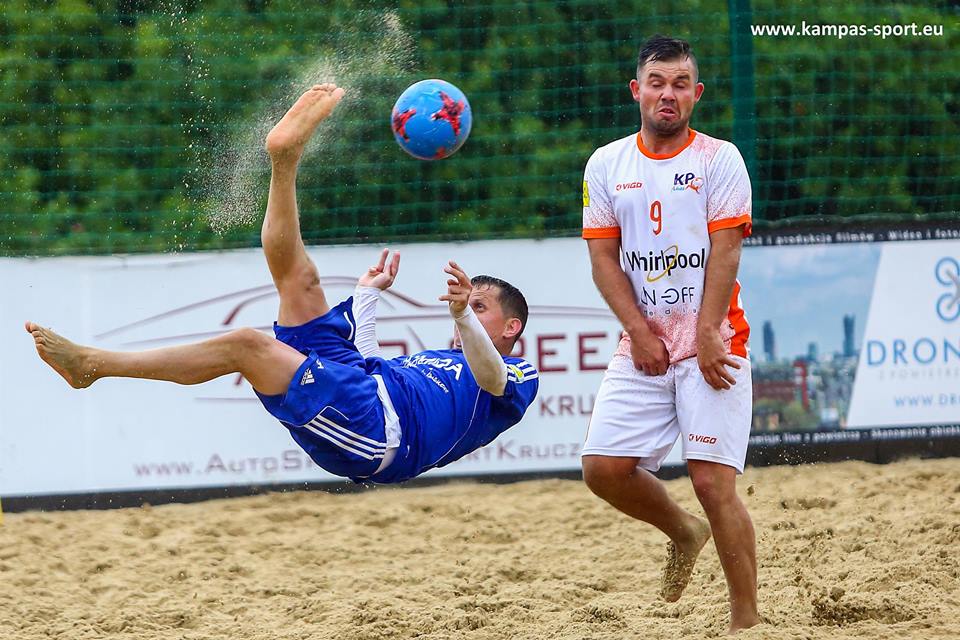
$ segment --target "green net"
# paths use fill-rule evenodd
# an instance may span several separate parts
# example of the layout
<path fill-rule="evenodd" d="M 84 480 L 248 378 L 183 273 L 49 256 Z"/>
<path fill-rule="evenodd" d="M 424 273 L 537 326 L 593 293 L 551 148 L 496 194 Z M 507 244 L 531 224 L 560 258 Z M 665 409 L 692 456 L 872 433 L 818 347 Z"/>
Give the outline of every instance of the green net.
<path fill-rule="evenodd" d="M 656 32 L 690 39 L 707 89 L 692 122 L 697 130 L 736 142 L 749 164 L 754 186 L 756 227 L 897 223 L 954 219 L 960 203 L 960 152 L 956 141 L 960 108 L 960 34 L 954 2 L 791 3 L 693 0 L 683 3 L 584 0 L 482 3 L 428 0 L 379 6 L 356 2 L 306 3 L 290 0 L 48 0 L 41 3 L 9 0 L 1 8 L 0 148 L 6 161 L 0 169 L 0 252 L 4 255 L 194 250 L 256 245 L 270 172 L 262 137 L 298 93 L 315 81 L 334 80 L 349 89 L 349 100 L 323 128 L 301 167 L 300 198 L 304 235 L 310 243 L 576 235 L 580 227 L 580 187 L 583 165 L 594 148 L 638 129 L 639 115 L 627 89 L 640 41 Z M 406 85 L 429 76 L 447 79 L 466 91 L 475 121 L 470 140 L 457 155 L 437 163 L 407 158 L 393 140 L 388 121 L 391 105 Z M 819 25 L 940 25 L 943 35 L 803 35 L 802 23 Z M 795 26 L 795 36 L 752 33 L 760 25 Z"/>

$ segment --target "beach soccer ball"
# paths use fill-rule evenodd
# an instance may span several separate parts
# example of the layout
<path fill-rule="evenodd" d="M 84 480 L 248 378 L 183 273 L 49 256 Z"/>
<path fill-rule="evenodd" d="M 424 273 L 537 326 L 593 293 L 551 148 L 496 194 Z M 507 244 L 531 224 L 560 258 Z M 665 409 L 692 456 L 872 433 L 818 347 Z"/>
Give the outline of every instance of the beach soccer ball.
<path fill-rule="evenodd" d="M 471 109 L 466 97 L 456 86 L 439 79 L 428 79 L 413 84 L 401 94 L 394 106 L 391 117 L 393 133 L 400 147 L 413 157 L 423 160 L 433 160 L 445 158 L 453 154 L 463 145 L 470 133 L 472 122 Z"/>

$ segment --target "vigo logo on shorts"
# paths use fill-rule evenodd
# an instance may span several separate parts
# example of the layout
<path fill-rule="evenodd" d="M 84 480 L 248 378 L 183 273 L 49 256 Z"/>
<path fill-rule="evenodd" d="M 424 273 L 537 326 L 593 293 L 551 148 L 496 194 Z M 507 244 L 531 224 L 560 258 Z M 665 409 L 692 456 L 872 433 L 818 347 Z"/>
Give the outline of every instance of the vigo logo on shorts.
<path fill-rule="evenodd" d="M 702 443 L 707 444 L 716 444 L 718 438 L 714 437 L 697 434 L 690 433 L 688 437 L 689 441 Z"/>

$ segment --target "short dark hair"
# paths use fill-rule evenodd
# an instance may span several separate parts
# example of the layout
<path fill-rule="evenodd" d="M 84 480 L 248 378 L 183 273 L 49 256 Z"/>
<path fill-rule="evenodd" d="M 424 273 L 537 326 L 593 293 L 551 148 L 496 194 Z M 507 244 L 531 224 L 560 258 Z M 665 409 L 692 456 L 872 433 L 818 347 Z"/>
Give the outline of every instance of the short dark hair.
<path fill-rule="evenodd" d="M 497 299 L 505 313 L 509 317 L 517 317 L 521 323 L 521 328 L 514 338 L 518 339 L 525 329 L 528 318 L 528 306 L 524 296 L 517 288 L 502 279 L 487 275 L 478 275 L 471 278 L 471 283 L 474 287 L 485 286 L 493 286 L 499 289 Z"/>
<path fill-rule="evenodd" d="M 637 80 L 641 78 L 641 70 L 646 63 L 653 61 L 666 61 L 680 59 L 690 59 L 693 64 L 696 81 L 699 75 L 697 60 L 688 42 L 684 40 L 656 34 L 641 45 L 638 56 L 637 65 Z"/>

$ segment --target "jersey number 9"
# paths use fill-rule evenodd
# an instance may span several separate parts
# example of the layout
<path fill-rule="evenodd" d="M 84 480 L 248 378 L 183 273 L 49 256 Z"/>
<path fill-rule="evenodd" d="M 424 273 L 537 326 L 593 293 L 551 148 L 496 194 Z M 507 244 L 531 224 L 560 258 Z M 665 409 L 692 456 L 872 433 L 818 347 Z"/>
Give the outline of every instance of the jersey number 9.
<path fill-rule="evenodd" d="M 650 219 L 655 225 L 653 232 L 655 235 L 659 235 L 662 230 L 662 209 L 660 201 L 656 200 L 651 204 L 650 211 Z"/>

